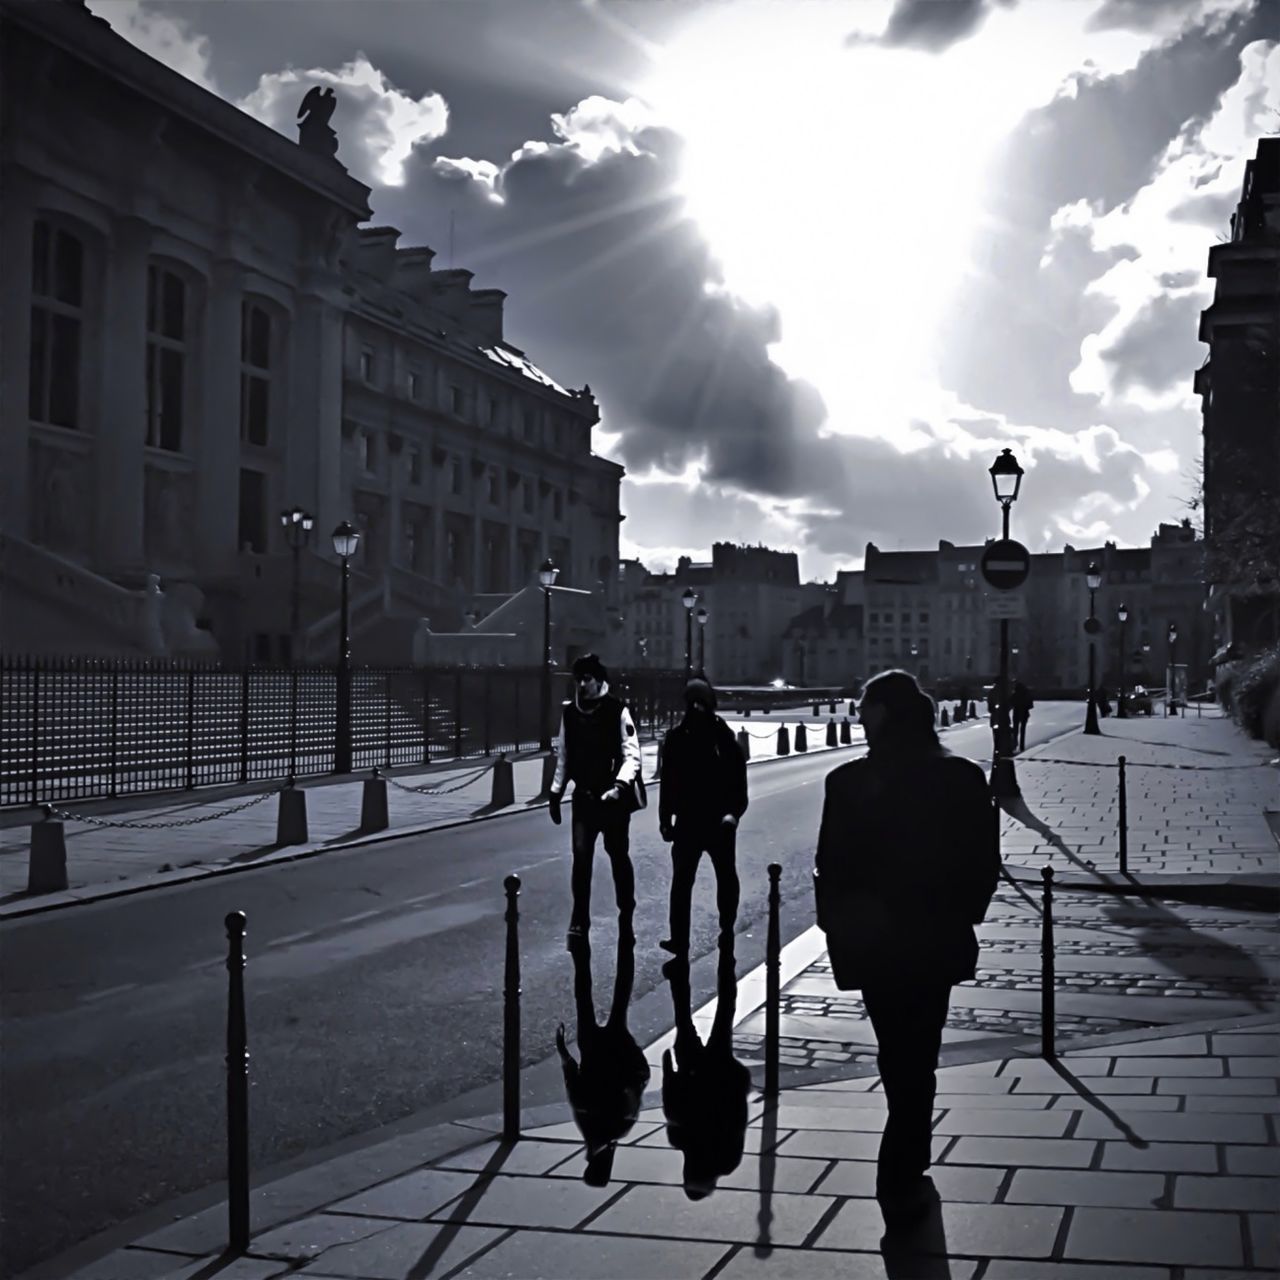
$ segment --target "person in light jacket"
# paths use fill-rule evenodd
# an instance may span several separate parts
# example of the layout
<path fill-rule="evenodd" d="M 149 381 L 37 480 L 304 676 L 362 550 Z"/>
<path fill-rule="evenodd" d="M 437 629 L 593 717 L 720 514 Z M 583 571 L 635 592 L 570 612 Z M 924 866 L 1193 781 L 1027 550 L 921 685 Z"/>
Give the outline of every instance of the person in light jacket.
<path fill-rule="evenodd" d="M 910 1221 L 927 1211 L 935 1074 L 952 985 L 975 978 L 978 949 L 974 926 L 983 920 L 997 883 L 1000 863 L 990 790 L 981 767 L 942 748 L 934 728 L 934 705 L 909 673 L 889 670 L 868 681 L 861 706 L 869 753 L 828 773 L 816 858 L 817 921 L 826 934 L 835 983 L 841 990 L 859 990 L 877 1038 L 879 1067 L 889 1110 L 878 1157 L 877 1192 L 887 1223 Z"/>
<path fill-rule="evenodd" d="M 639 802 L 641 757 L 636 727 L 625 704 L 609 692 L 607 670 L 596 654 L 586 654 L 573 664 L 575 696 L 563 703 L 561 725 L 554 744 L 556 764 L 550 791 L 549 813 L 554 824 L 561 823 L 561 804 L 568 781 L 574 784 L 573 797 L 570 943 L 585 936 L 589 929 L 592 870 L 597 838 L 601 837 L 612 866 L 620 932 L 632 935 L 634 908 L 634 873 L 629 854 L 629 816 Z"/>

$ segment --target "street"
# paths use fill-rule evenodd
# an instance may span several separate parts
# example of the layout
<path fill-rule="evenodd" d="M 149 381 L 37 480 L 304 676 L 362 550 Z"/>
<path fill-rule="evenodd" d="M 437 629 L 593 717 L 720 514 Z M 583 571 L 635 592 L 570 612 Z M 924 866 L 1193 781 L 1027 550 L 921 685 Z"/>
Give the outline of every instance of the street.
<path fill-rule="evenodd" d="M 541 810 L 14 921 L 0 932 L 5 1032 L 0 1104 L 5 1273 L 14 1274 L 125 1218 L 224 1177 L 223 1064 L 226 998 L 224 915 L 246 911 L 253 1168 L 257 1171 L 441 1105 L 497 1079 L 501 1058 L 504 875 L 519 874 L 525 1064 L 547 1058 L 560 1020 L 573 1025 L 572 968 L 563 946 L 567 909 L 569 825 L 554 827 Z M 743 898 L 738 921 L 737 971 L 746 972 L 763 961 L 768 862 L 781 862 L 784 944 L 812 923 L 810 869 L 825 773 L 848 754 L 791 758 L 750 770 L 751 806 L 738 844 Z M 666 932 L 667 852 L 656 832 L 656 785 L 649 810 L 632 821 L 637 885 L 634 1035 L 642 1045 L 670 1026 L 670 1005 L 643 997 L 662 985 L 656 940 Z M 598 856 L 594 888 L 597 992 L 612 980 L 612 894 L 607 859 Z M 1058 735 L 1079 722 L 1077 704 L 1038 705 L 1028 735 L 1028 747 Z M 693 955 L 708 954 L 716 942 L 708 868 L 704 866 L 695 897 Z M 990 751 L 990 731 L 982 719 L 947 732 L 948 747 L 979 760 Z M 706 982 L 693 992 L 695 1005 L 713 993 Z"/>

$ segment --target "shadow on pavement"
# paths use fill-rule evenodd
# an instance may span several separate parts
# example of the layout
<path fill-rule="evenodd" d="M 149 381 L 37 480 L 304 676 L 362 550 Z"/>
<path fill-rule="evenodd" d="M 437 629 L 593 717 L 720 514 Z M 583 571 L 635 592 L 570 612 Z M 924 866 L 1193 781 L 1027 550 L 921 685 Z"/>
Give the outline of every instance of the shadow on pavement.
<path fill-rule="evenodd" d="M 1026 827 L 1034 831 L 1050 843 L 1080 870 L 1094 873 L 1104 880 L 1108 878 L 1069 847 L 1061 836 L 1031 811 L 1024 798 L 1020 794 L 1015 797 L 999 797 L 998 803 L 1003 811 Z"/>
<path fill-rule="evenodd" d="M 1148 1141 L 1142 1138 L 1108 1105 L 1094 1093 L 1057 1058 L 1046 1059 L 1048 1064 L 1081 1098 L 1106 1116 L 1130 1145 L 1140 1149 L 1146 1149 L 1149 1145 Z"/>
<path fill-rule="evenodd" d="M 929 1189 L 927 1214 L 921 1221 L 907 1228 L 887 1228 L 879 1244 L 886 1280 L 950 1280 L 952 1274 L 947 1257 L 948 1251 L 940 1198 L 930 1179 L 926 1179 Z"/>

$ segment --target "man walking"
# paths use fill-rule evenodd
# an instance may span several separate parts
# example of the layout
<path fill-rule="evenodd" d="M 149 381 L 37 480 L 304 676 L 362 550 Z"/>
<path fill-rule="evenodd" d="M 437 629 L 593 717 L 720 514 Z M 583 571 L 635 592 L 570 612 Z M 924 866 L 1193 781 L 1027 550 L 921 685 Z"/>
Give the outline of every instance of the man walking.
<path fill-rule="evenodd" d="M 745 758 L 730 727 L 716 713 L 716 697 L 711 684 L 701 677 L 688 680 L 685 691 L 686 715 L 668 735 L 664 744 L 658 820 L 662 839 L 672 843 L 672 883 L 669 910 L 670 935 L 658 945 L 677 956 L 687 955 L 689 949 L 692 895 L 701 855 L 708 852 L 716 875 L 720 939 L 731 944 L 739 900 L 739 881 L 736 869 L 736 829 L 748 806 Z"/>
<path fill-rule="evenodd" d="M 629 815 L 637 805 L 641 757 L 636 727 L 626 706 L 608 691 L 607 670 L 596 654 L 586 654 L 573 663 L 574 697 L 564 702 L 560 729 L 554 744 L 556 767 L 550 789 L 549 813 L 554 824 L 560 825 L 563 793 L 568 781 L 574 782 L 573 798 L 570 944 L 586 936 L 589 929 L 592 868 L 597 838 L 601 836 L 612 866 L 620 935 L 633 938 L 634 874 L 629 854 Z"/>
<path fill-rule="evenodd" d="M 1026 751 L 1025 737 L 1031 711 L 1034 706 L 1033 697 L 1028 687 L 1022 681 L 1016 681 L 1013 688 L 1012 699 L 1013 727 L 1018 751 Z"/>

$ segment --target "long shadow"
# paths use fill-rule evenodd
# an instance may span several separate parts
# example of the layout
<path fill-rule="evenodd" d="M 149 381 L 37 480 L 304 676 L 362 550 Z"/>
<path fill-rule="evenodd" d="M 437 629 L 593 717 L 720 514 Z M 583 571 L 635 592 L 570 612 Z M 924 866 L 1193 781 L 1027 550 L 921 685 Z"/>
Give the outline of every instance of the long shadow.
<path fill-rule="evenodd" d="M 1105 880 L 1109 878 L 1090 864 L 1069 846 L 1057 832 L 1033 813 L 1022 796 L 1010 797 L 1000 797 L 999 802 L 1001 809 L 1023 825 L 1039 834 L 1082 871 L 1091 872 Z"/>
<path fill-rule="evenodd" d="M 948 1249 L 940 1199 L 930 1179 L 926 1179 L 928 1186 L 928 1212 L 919 1222 L 907 1227 L 896 1227 L 886 1224 L 886 1232 L 878 1244 L 887 1280 L 950 1280 L 952 1273 L 947 1255 Z"/>
<path fill-rule="evenodd" d="M 1201 747 L 1188 746 L 1180 743 L 1164 742 L 1136 738 L 1126 735 L 1115 740 L 1122 742 L 1132 742 L 1164 748 L 1174 748 L 1196 754 L 1203 754 L 1212 756 L 1225 757 L 1232 755 L 1230 751 Z M 1141 767 L 1141 762 L 1135 762 L 1137 767 Z"/>
<path fill-rule="evenodd" d="M 759 1185 L 758 1233 L 754 1248 L 755 1257 L 762 1258 L 770 1256 L 773 1248 L 771 1234 L 773 1215 L 773 1196 L 776 1177 L 778 1121 L 777 1117 L 778 1099 L 766 1099 L 765 1108 L 761 1118 L 761 1143 L 759 1157 Z"/>
<path fill-rule="evenodd" d="M 1081 1098 L 1106 1116 L 1132 1147 L 1146 1149 L 1149 1145 L 1148 1141 L 1140 1137 L 1113 1109 L 1094 1093 L 1057 1058 L 1046 1059 L 1048 1064 Z"/>

